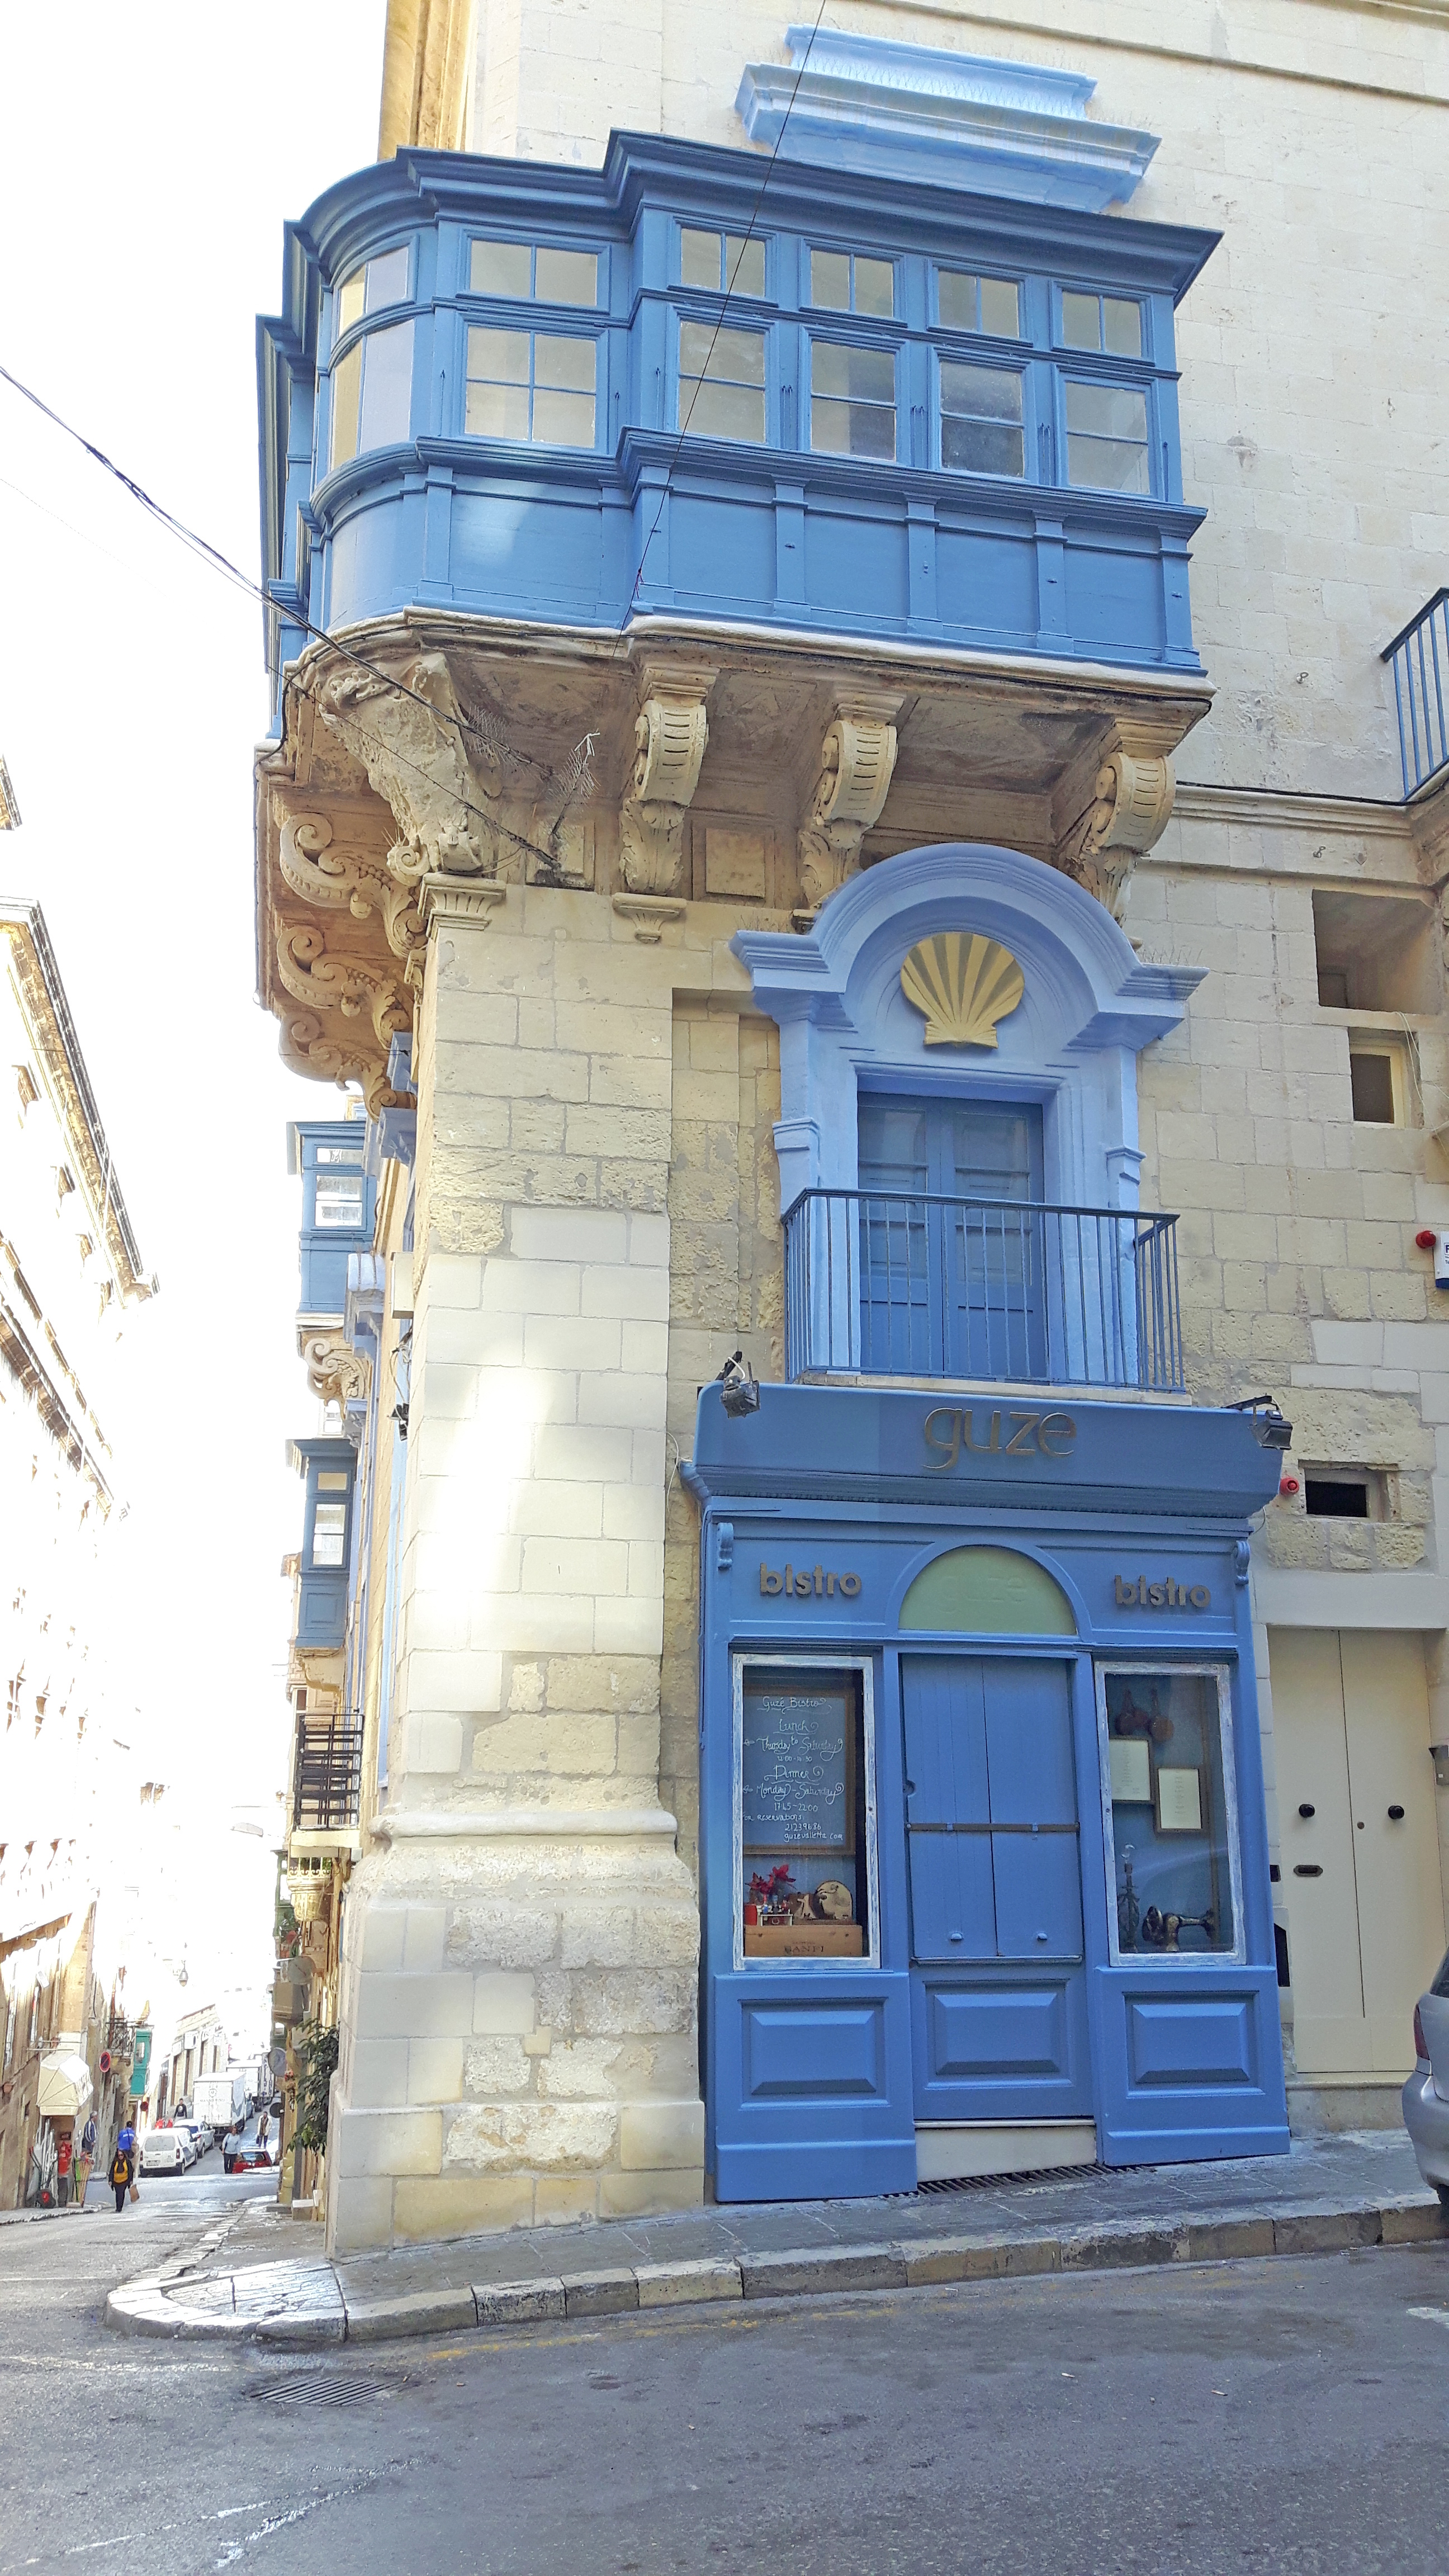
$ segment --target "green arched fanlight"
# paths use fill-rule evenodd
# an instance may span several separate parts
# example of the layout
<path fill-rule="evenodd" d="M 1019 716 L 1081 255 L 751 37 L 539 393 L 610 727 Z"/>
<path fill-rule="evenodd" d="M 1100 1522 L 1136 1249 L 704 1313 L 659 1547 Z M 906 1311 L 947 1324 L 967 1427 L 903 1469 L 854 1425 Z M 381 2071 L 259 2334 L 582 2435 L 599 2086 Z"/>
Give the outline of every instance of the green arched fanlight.
<path fill-rule="evenodd" d="M 977 1635 L 1076 1635 L 1076 1621 L 1069 1602 L 1056 1581 L 1033 1559 L 1012 1550 L 984 1545 L 959 1548 L 942 1555 L 923 1568 L 909 1587 L 900 1616 L 900 1628 Z"/>

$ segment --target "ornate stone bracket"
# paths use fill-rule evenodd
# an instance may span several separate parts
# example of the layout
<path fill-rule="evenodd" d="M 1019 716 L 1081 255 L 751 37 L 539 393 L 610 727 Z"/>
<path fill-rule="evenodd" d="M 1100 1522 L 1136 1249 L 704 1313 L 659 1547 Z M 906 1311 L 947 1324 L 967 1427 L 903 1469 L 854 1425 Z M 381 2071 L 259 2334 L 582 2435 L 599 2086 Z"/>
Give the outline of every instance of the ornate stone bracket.
<path fill-rule="evenodd" d="M 489 805 L 497 801 L 503 785 L 501 763 L 466 717 L 442 652 L 417 656 L 388 678 L 350 664 L 333 670 L 321 682 L 316 702 L 323 721 L 365 770 L 370 784 L 390 807 L 400 832 L 386 863 L 394 878 L 407 887 L 429 873 L 494 876 L 499 865 L 498 839 Z"/>
<path fill-rule="evenodd" d="M 1152 722 L 1117 718 L 1100 738 L 1073 764 L 1055 798 L 1053 863 L 1082 884 L 1114 918 L 1119 918 L 1135 858 L 1155 846 L 1172 814 L 1175 789 L 1174 771 Z"/>
<path fill-rule="evenodd" d="M 808 821 L 802 823 L 797 836 L 799 870 L 806 906 L 818 910 L 859 867 L 863 836 L 878 821 L 886 800 L 897 759 L 898 741 L 894 719 L 902 703 L 900 697 L 871 693 L 838 699 L 834 716 L 825 733 Z"/>
<path fill-rule="evenodd" d="M 696 790 L 708 739 L 707 700 L 717 674 L 714 668 L 646 665 L 642 674 L 643 698 L 635 729 L 636 759 L 629 793 L 621 808 L 621 874 L 630 893 L 668 896 L 681 892 L 683 871 L 683 818 Z"/>
<path fill-rule="evenodd" d="M 311 1391 L 325 1404 L 334 1404 L 344 1413 L 348 1402 L 366 1396 L 372 1366 L 367 1356 L 354 1350 L 340 1333 L 324 1332 L 303 1337 L 301 1350 Z"/>

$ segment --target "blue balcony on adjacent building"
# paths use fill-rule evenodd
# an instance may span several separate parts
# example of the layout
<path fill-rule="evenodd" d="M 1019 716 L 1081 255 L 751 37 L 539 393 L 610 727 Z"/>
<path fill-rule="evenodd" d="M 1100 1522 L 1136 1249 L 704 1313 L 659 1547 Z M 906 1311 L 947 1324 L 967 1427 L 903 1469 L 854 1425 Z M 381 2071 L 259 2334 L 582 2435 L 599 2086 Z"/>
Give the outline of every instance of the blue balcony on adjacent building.
<path fill-rule="evenodd" d="M 350 1120 L 293 1123 L 288 1130 L 288 1171 L 303 1181 L 303 1206 L 299 1240 L 300 1278 L 299 1317 L 303 1322 L 341 1321 L 345 1312 L 350 1256 L 371 1248 L 378 1181 L 366 1168 L 367 1133 L 361 1122 Z"/>
<path fill-rule="evenodd" d="M 829 1375 L 1085 1387 L 1167 1394 L 1184 1391 L 1174 1216 L 885 1190 L 854 1191 L 811 1188 L 784 1215 L 787 1379 Z"/>
<path fill-rule="evenodd" d="M 415 607 L 608 630 L 650 614 L 793 632 L 848 634 L 1175 674 L 1198 673 L 1188 602 L 1188 546 L 1202 515 L 1182 499 L 1173 313 L 1217 236 L 967 189 L 846 167 L 766 166 L 754 153 L 615 134 L 602 170 L 407 151 L 332 188 L 288 234 L 286 313 L 260 325 L 264 534 L 274 678 L 317 628 L 334 630 Z"/>
<path fill-rule="evenodd" d="M 290 1443 L 289 1459 L 305 1479 L 304 1533 L 298 1568 L 297 1619 L 294 1646 L 301 1653 L 340 1652 L 345 1643 L 357 1454 L 350 1441 L 336 1437 L 313 1437 Z"/>

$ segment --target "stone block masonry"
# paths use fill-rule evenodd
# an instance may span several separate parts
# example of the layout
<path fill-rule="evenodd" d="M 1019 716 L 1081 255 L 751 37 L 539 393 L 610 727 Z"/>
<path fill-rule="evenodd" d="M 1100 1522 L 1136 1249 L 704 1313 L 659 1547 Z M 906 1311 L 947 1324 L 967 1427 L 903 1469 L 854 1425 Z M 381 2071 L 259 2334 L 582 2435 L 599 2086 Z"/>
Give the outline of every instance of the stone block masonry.
<path fill-rule="evenodd" d="M 518 887 L 480 919 L 438 887 L 420 1020 L 415 1295 L 393 1760 L 388 1805 L 351 1883 L 343 1971 L 343 2039 L 329 2151 L 329 2243 L 338 2251 L 474 2229 L 689 2207 L 704 2189 L 697 2022 L 698 1900 L 692 1871 L 698 1799 L 692 1711 L 678 1707 L 682 1645 L 670 1618 L 665 1532 L 683 1409 L 742 1333 L 757 1332 L 760 1364 L 778 1369 L 779 1285 L 760 1226 L 773 1230 L 774 1029 L 739 1017 L 748 987 L 725 944 L 733 918 L 692 904 L 679 938 L 643 946 L 605 899 Z M 661 1764 L 661 1657 L 672 1679 L 670 1736 Z M 660 1775 L 685 1817 L 683 1856 Z M 679 1566 L 693 1561 L 691 1525 L 677 1531 Z"/>

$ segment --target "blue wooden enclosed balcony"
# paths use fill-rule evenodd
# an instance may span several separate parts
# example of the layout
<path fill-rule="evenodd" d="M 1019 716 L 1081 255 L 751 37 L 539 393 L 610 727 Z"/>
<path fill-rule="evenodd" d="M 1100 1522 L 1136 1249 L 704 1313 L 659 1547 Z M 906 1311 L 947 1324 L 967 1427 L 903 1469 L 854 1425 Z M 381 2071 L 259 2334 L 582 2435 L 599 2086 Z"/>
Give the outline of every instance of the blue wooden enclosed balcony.
<path fill-rule="evenodd" d="M 305 646 L 307 628 L 342 629 L 414 607 L 609 630 L 651 613 L 792 632 L 862 635 L 1170 674 L 1198 673 L 1188 606 L 1188 546 L 1202 515 L 1182 498 L 1173 313 L 1217 236 L 860 169 L 766 167 L 757 153 L 615 134 L 602 171 L 410 151 L 334 186 L 288 234 L 286 311 L 260 325 L 264 532 L 273 676 Z"/>
<path fill-rule="evenodd" d="M 832 1375 L 1103 1388 L 1167 1395 L 1184 1391 L 1174 1215 L 901 1191 L 810 1188 L 785 1213 L 786 1371 L 789 1381 Z"/>

